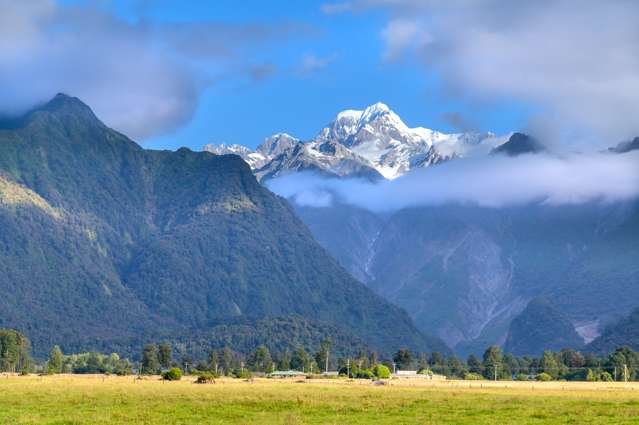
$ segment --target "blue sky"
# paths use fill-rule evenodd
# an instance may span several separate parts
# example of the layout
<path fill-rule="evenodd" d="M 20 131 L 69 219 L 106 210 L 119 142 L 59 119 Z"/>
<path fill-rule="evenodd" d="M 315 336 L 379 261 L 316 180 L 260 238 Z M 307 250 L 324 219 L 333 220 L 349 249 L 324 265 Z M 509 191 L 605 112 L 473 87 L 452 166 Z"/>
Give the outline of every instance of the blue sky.
<path fill-rule="evenodd" d="M 311 138 L 342 109 L 363 108 L 378 101 L 386 103 L 411 126 L 424 126 L 443 131 L 469 130 L 499 133 L 521 129 L 565 151 L 600 149 L 639 135 L 639 35 L 634 18 L 639 12 L 639 3 L 566 0 L 541 8 L 530 2 L 407 0 L 329 0 L 307 1 L 31 0 L 27 2 L 7 2 L 0 17 L 0 114 L 20 114 L 62 92 L 76 96 L 88 103 L 105 123 L 150 148 L 175 149 L 183 145 L 198 150 L 206 143 L 238 143 L 253 147 L 275 132 L 284 131 L 303 139 Z"/>
<path fill-rule="evenodd" d="M 293 34 L 275 42 L 250 48 L 243 52 L 248 62 L 256 64 L 268 64 L 271 74 L 254 80 L 242 76 L 225 78 L 213 84 L 202 93 L 193 118 L 175 131 L 142 141 L 146 147 L 174 149 L 183 145 L 198 150 L 204 143 L 237 143 L 254 147 L 266 137 L 282 130 L 303 139 L 312 137 L 341 110 L 362 108 L 377 101 L 385 102 L 411 126 L 420 125 L 447 131 L 454 131 L 447 114 L 461 114 L 479 130 L 501 133 L 524 126 L 526 122 L 526 106 L 515 102 L 474 103 L 445 94 L 437 75 L 413 58 L 390 62 L 383 59 L 383 44 L 380 33 L 387 18 L 385 10 L 356 14 L 327 15 L 321 11 L 322 1 L 237 2 L 233 1 L 193 2 L 158 1 L 148 5 L 138 2 L 118 1 L 108 7 L 111 13 L 132 22 L 143 20 L 154 22 L 187 22 L 212 21 L 233 24 L 254 24 L 277 25 L 281 23 L 298 24 L 308 29 L 304 34 Z M 302 71 L 304 61 L 313 61 L 312 57 L 327 64 L 311 73 Z"/>

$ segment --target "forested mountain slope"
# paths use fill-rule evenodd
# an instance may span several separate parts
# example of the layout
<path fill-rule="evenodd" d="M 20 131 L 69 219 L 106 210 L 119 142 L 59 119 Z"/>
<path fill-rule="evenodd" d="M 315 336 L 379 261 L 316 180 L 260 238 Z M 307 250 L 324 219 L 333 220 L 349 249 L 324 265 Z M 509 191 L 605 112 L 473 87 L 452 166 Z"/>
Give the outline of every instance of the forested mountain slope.
<path fill-rule="evenodd" d="M 286 202 L 258 184 L 247 165 L 237 155 L 220 156 L 181 149 L 176 152 L 145 150 L 118 132 L 108 129 L 80 100 L 59 94 L 50 102 L 19 119 L 0 122 L 0 327 L 16 328 L 30 337 L 38 355 L 57 342 L 68 350 L 117 347 L 137 351 L 141 342 L 158 338 L 194 338 L 228 322 L 256 323 L 284 317 L 299 317 L 317 324 L 304 329 L 337 328 L 374 348 L 387 352 L 403 345 L 417 350 L 446 349 L 437 338 L 428 338 L 416 330 L 407 314 L 385 301 L 350 276 L 317 243 Z"/>

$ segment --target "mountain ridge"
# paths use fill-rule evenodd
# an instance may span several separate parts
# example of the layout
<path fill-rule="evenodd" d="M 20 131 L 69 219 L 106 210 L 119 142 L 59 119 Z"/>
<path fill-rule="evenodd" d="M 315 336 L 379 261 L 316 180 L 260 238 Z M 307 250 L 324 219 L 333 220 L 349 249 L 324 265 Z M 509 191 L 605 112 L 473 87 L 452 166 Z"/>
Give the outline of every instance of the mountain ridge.
<path fill-rule="evenodd" d="M 416 350 L 447 349 L 441 342 L 416 330 L 405 312 L 391 305 L 351 277 L 315 241 L 284 200 L 267 191 L 255 179 L 248 165 L 238 156 L 194 152 L 182 147 L 176 151 L 147 151 L 123 135 L 103 125 L 81 100 L 58 94 L 50 103 L 26 114 L 20 127 L 0 127 L 0 236 L 0 312 L 0 326 L 19 329 L 31 337 L 37 355 L 42 356 L 54 343 L 73 350 L 116 347 L 126 354 L 136 353 L 143 342 L 156 338 L 169 339 L 186 334 L 196 338 L 219 325 L 243 317 L 250 323 L 296 314 L 315 324 L 306 329 L 322 329 L 322 322 L 351 333 L 374 349 L 387 352 L 403 345 Z"/>
<path fill-rule="evenodd" d="M 314 171 L 328 176 L 349 177 L 362 177 L 372 180 L 397 178 L 416 168 L 422 168 L 455 158 L 485 153 L 507 142 L 511 135 L 497 136 L 491 133 L 454 133 L 448 134 L 422 127 L 409 128 L 386 104 L 378 102 L 362 110 L 343 110 L 311 140 L 303 141 L 284 133 L 278 133 L 266 139 L 255 151 L 239 145 L 228 146 L 208 144 L 202 149 L 214 153 L 235 153 L 243 157 L 251 167 L 259 180 L 267 180 L 287 173 L 299 171 Z M 271 149 L 275 143 L 278 149 Z"/>

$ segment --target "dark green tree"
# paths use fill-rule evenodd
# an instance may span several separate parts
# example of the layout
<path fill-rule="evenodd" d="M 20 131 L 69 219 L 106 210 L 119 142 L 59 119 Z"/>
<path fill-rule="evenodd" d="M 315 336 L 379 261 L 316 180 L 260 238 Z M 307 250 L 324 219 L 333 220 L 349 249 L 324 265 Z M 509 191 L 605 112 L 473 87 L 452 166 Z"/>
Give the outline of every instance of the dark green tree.
<path fill-rule="evenodd" d="M 224 375 L 228 375 L 232 372 L 233 366 L 233 354 L 232 350 L 228 347 L 224 347 L 221 354 L 220 359 L 220 366 L 223 371 Z"/>
<path fill-rule="evenodd" d="M 441 353 L 435 351 L 431 353 L 431 355 L 429 359 L 429 365 L 432 367 L 439 367 L 444 365 L 444 359 Z"/>
<path fill-rule="evenodd" d="M 503 357 L 501 350 L 498 346 L 490 346 L 485 352 L 483 358 L 483 374 L 485 378 L 490 379 L 499 379 L 502 375 L 504 370 L 502 362 Z"/>
<path fill-rule="evenodd" d="M 104 373 L 103 362 L 103 357 L 105 357 L 100 354 L 95 352 L 90 352 L 86 364 L 86 373 L 94 374 L 99 373 Z"/>
<path fill-rule="evenodd" d="M 144 346 L 142 356 L 142 373 L 150 375 L 157 374 L 160 367 L 157 354 L 158 350 L 156 344 L 148 344 Z"/>
<path fill-rule="evenodd" d="M 260 346 L 251 352 L 247 359 L 247 365 L 250 370 L 257 372 L 271 372 L 272 370 L 273 361 L 268 348 L 264 346 Z"/>
<path fill-rule="evenodd" d="M 310 371 L 311 365 L 313 363 L 311 358 L 302 346 L 294 352 L 290 362 L 291 369 L 306 372 Z"/>
<path fill-rule="evenodd" d="M 405 369 L 411 369 L 413 361 L 413 357 L 411 353 L 408 349 L 404 348 L 397 351 L 393 357 L 393 361 L 394 361 L 396 365 L 398 370 Z"/>
<path fill-rule="evenodd" d="M 453 377 L 459 378 L 463 378 L 466 373 L 468 372 L 468 368 L 464 365 L 460 359 L 455 356 L 450 356 L 445 361 L 445 367 L 449 374 Z M 436 373 L 440 373 L 437 370 Z"/>
<path fill-rule="evenodd" d="M 158 345 L 158 361 L 161 367 L 165 369 L 170 369 L 172 362 L 172 347 L 170 343 L 165 342 Z"/>
<path fill-rule="evenodd" d="M 31 345 L 29 339 L 20 333 L 16 331 L 8 329 L 0 329 L 0 372 L 21 372 L 28 369 L 30 364 L 30 359 Z"/>
<path fill-rule="evenodd" d="M 291 369 L 290 361 L 291 359 L 288 349 L 286 349 L 280 353 L 278 357 L 277 367 L 279 370 L 283 370 L 285 371 Z"/>
<path fill-rule="evenodd" d="M 470 354 L 466 362 L 470 373 L 479 374 L 481 374 L 483 370 L 482 364 L 480 360 L 473 354 Z"/>

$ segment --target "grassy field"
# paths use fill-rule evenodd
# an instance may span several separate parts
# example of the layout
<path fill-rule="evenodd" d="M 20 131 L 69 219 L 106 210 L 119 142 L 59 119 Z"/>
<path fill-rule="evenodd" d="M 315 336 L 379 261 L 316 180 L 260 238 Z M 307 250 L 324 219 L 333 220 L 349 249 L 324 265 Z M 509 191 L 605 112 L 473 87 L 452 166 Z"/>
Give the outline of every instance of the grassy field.
<path fill-rule="evenodd" d="M 0 377 L 0 424 L 210 424 L 225 423 L 295 424 L 299 423 L 324 424 L 372 423 L 441 424 L 610 424 L 639 423 L 639 386 L 634 384 L 474 382 L 449 381 L 419 385 L 396 381 L 384 386 L 376 386 L 369 382 L 323 381 L 287 382 L 256 378 L 252 383 L 239 380 L 218 380 L 215 384 L 197 385 L 188 379 L 177 382 L 163 382 L 156 379 L 136 380 L 132 377 L 56 376 Z"/>

